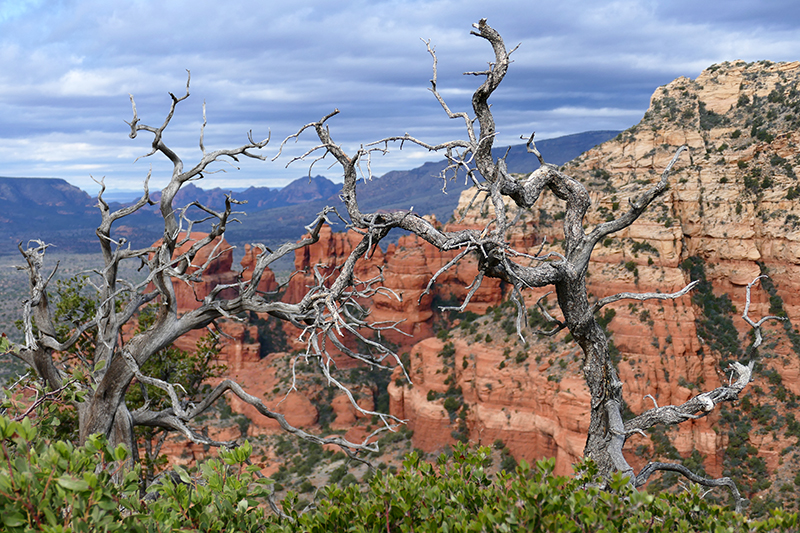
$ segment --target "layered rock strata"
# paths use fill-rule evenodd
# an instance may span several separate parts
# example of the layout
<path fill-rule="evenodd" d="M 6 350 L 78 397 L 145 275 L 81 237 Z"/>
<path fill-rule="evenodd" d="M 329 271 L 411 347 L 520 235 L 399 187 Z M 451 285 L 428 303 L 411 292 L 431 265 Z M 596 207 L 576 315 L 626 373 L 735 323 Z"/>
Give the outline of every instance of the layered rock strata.
<path fill-rule="evenodd" d="M 678 404 L 727 380 L 727 361 L 751 358 L 740 347 L 750 341 L 742 314 L 746 284 L 764 271 L 771 276 L 770 292 L 756 286 L 749 315 L 755 318 L 781 311 L 796 325 L 800 319 L 800 206 L 800 184 L 795 173 L 800 171 L 800 63 L 736 62 L 709 67 L 696 79 L 680 78 L 657 90 L 641 123 L 566 165 L 563 170 L 583 182 L 593 198 L 585 229 L 623 213 L 631 199 L 658 178 L 680 145 L 689 146 L 669 178 L 671 187 L 636 224 L 596 246 L 589 269 L 588 288 L 595 299 L 622 292 L 675 292 L 701 273 L 707 281 L 694 295 L 668 301 L 617 303 L 600 312 L 615 347 L 628 415 L 640 413 L 654 405 Z M 501 439 L 517 458 L 557 457 L 557 473 L 570 473 L 572 464 L 582 456 L 588 418 L 589 395 L 582 380 L 580 351 L 564 334 L 542 338 L 527 332 L 528 346 L 518 343 L 508 321 L 514 310 L 504 305 L 505 289 L 497 280 L 485 280 L 468 308 L 479 317 L 463 315 L 459 324 L 447 323 L 438 307 L 462 302 L 476 273 L 476 259 L 468 257 L 444 273 L 440 271 L 456 254 L 440 251 L 415 237 L 407 235 L 383 251 L 377 247 L 355 272 L 362 281 L 383 275 L 383 284 L 401 298 L 381 295 L 365 302 L 374 321 L 406 319 L 385 337 L 409 353 L 409 385 L 396 370 L 389 385 L 391 413 L 407 420 L 414 432 L 414 445 L 426 451 L 439 450 L 459 437 L 489 445 Z M 667 435 L 631 436 L 626 449 L 630 463 L 640 466 L 656 453 L 676 459 L 699 451 L 708 475 L 734 474 L 754 479 L 763 475 L 751 466 L 749 471 L 732 459 L 737 439 L 746 441 L 746 455 L 755 452 L 771 476 L 789 475 L 797 465 L 785 451 L 794 445 L 797 429 L 790 417 L 800 394 L 800 343 L 792 326 L 770 325 L 753 382 L 731 412 L 740 413 L 743 421 L 719 412 L 681 425 Z M 317 281 L 331 278 L 362 236 L 355 233 L 337 234 L 324 227 L 317 244 L 297 251 L 295 266 L 300 273 L 290 280 L 283 301 L 296 302 Z M 506 236 L 515 250 L 535 255 L 546 238 L 542 253 L 561 252 L 563 205 L 547 192 Z M 492 204 L 469 190 L 463 194 L 449 230 L 486 227 L 492 215 Z M 245 380 L 271 371 L 248 355 L 242 357 Z M 343 428 L 357 416 L 337 411 L 335 426 Z M 529 308 L 548 291 L 542 288 L 524 295 Z M 424 290 L 434 274 L 441 273 L 427 295 Z M 445 325 L 447 334 L 433 335 Z"/>
<path fill-rule="evenodd" d="M 690 147 L 669 178 L 672 187 L 637 223 L 596 247 L 589 270 L 588 289 L 596 299 L 620 292 L 676 292 L 690 281 L 691 264 L 701 264 L 713 289 L 704 295 L 657 303 L 620 302 L 609 307 L 617 312 L 607 327 L 619 353 L 625 400 L 631 413 L 640 413 L 653 405 L 680 404 L 701 390 L 710 390 L 727 378 L 725 361 L 750 358 L 739 352 L 719 349 L 722 332 L 703 321 L 731 321 L 743 344 L 749 342 L 746 323 L 739 317 L 745 305 L 745 285 L 763 272 L 769 273 L 776 290 L 771 295 L 756 287 L 749 316 L 756 318 L 775 312 L 779 304 L 794 324 L 799 323 L 800 213 L 797 173 L 800 169 L 800 136 L 793 131 L 800 122 L 800 64 L 734 63 L 711 66 L 695 80 L 680 78 L 657 90 L 641 123 L 565 166 L 564 171 L 585 183 L 593 200 L 585 228 L 620 215 L 630 200 L 659 177 L 680 144 Z M 470 410 L 467 419 L 470 439 L 486 443 L 498 436 L 519 457 L 556 456 L 558 472 L 565 472 L 582 453 L 590 399 L 580 377 L 579 354 L 564 339 L 532 339 L 524 363 L 514 362 L 519 345 L 481 342 L 462 334 L 453 341 L 455 352 L 454 377 Z M 750 435 L 750 442 L 772 472 L 782 464 L 781 452 L 795 440 L 778 430 L 780 413 L 791 411 L 799 391 L 797 354 L 781 326 L 770 326 L 768 347 L 762 349 L 761 368 L 749 393 L 755 400 L 774 409 L 777 417 Z M 428 391 L 444 392 L 449 374 L 436 356 L 442 341 L 430 340 L 417 344 L 412 351 L 412 380 L 421 366 L 425 377 L 411 387 L 391 386 L 393 412 L 408 418 L 414 427 L 415 444 L 428 450 L 452 441 L 453 424 L 438 398 L 428 402 Z M 703 454 L 708 474 L 720 475 L 725 469 L 729 435 L 718 413 L 679 426 L 670 443 L 684 457 L 696 450 Z M 547 193 L 512 232 L 509 239 L 521 252 L 534 253 L 539 249 L 519 243 L 534 234 L 536 246 L 547 236 L 543 253 L 561 250 L 559 242 L 564 205 Z M 484 227 L 492 214 L 491 205 L 479 208 L 481 197 L 469 207 L 473 192 L 464 192 L 456 214 L 472 227 Z M 636 436 L 629 438 L 630 462 L 641 465 L 654 445 L 649 438 Z M 701 301 L 715 302 L 723 295 L 729 296 L 737 313 L 719 313 Z M 491 335 L 491 325 L 483 325 L 477 335 Z M 540 292 L 531 293 L 527 303 L 534 303 Z"/>

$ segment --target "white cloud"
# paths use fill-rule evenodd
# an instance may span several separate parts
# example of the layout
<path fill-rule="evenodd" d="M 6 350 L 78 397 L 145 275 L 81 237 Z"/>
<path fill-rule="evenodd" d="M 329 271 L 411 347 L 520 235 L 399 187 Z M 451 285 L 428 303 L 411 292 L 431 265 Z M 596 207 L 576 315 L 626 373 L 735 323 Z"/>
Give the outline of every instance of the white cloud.
<path fill-rule="evenodd" d="M 72 69 L 67 72 L 51 86 L 55 93 L 64 96 L 109 96 L 124 93 L 122 87 L 122 80 L 129 79 L 133 77 L 131 72 L 121 68 L 113 69 L 100 69 L 92 71 L 80 69 Z"/>
<path fill-rule="evenodd" d="M 4 0 L 0 5 L 0 23 L 3 22 L 10 21 L 23 15 L 28 11 L 36 7 L 42 3 L 41 0 Z"/>
<path fill-rule="evenodd" d="M 19 0 L 0 3 L 0 139 L 0 174 L 57 176 L 82 184 L 95 172 L 138 183 L 152 162 L 156 174 L 168 173 L 168 164 L 155 158 L 132 165 L 133 158 L 147 151 L 149 139 L 128 140 L 124 120 L 131 120 L 127 93 L 134 93 L 143 122 L 159 124 L 169 106 L 167 92 L 183 93 L 186 69 L 192 69 L 192 97 L 180 106 L 165 138 L 186 152 L 187 161 L 196 155 L 202 102 L 207 101 L 209 124 L 206 134 L 208 147 L 237 146 L 251 128 L 257 136 L 272 130 L 274 143 L 337 107 L 343 112 L 330 123 L 334 138 L 348 150 L 386 135 L 408 132 L 434 142 L 464 136 L 463 123 L 448 120 L 428 90 L 432 62 L 420 38 L 431 39 L 439 58 L 439 87 L 453 110 L 470 110 L 470 94 L 481 80 L 461 72 L 484 69 L 492 54 L 486 42 L 469 34 L 470 24 L 485 16 L 511 47 L 521 42 L 504 84 L 493 98 L 501 143 L 515 142 L 522 132 L 535 130 L 543 137 L 592 129 L 624 129 L 640 119 L 654 89 L 680 75 L 694 76 L 711 63 L 735 59 L 800 59 L 800 5 L 790 1 L 601 0 L 590 3 L 574 0 L 531 6 L 529 0 L 496 1 L 488 10 L 484 0 L 386 1 L 352 0 L 334 3 L 324 0 L 259 2 L 198 0 L 187 2 L 64 0 L 57 3 Z M 237 182 L 270 184 L 285 183 L 307 171 L 281 162 L 249 167 L 231 175 L 211 177 L 205 184 Z M 411 151 L 376 160 L 375 167 L 381 171 L 418 165 L 428 153 Z M 294 149 L 313 143 L 311 135 Z"/>
<path fill-rule="evenodd" d="M 594 108 L 571 106 L 561 106 L 544 113 L 547 115 L 576 117 L 623 117 L 628 118 L 642 113 L 640 110 L 635 110 L 616 108 Z"/>

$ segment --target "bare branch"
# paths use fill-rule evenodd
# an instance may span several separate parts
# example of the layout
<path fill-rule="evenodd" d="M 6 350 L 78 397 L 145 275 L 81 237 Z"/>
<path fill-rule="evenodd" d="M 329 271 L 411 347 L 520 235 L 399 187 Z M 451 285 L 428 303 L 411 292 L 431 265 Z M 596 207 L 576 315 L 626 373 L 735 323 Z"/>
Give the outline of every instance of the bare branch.
<path fill-rule="evenodd" d="M 485 274 L 480 270 L 472 282 L 468 287 L 470 289 L 463 302 L 460 306 L 455 307 L 451 306 L 444 306 L 440 307 L 440 310 L 445 311 L 450 310 L 454 310 L 458 312 L 463 312 L 466 308 L 470 301 L 472 297 L 479 288 Z"/>
<path fill-rule="evenodd" d="M 56 401 L 64 391 L 76 382 L 76 380 L 72 379 L 65 383 L 58 389 L 47 392 L 40 395 L 40 391 L 36 388 L 26 387 L 25 388 L 33 391 L 35 395 L 34 401 L 21 413 L 13 417 L 13 421 L 20 421 L 30 415 L 33 411 L 46 402 L 52 401 Z M 13 389 L 14 385 L 12 385 L 9 390 Z M 21 382 L 21 378 L 17 383 Z"/>
<path fill-rule="evenodd" d="M 323 117 L 320 121 L 307 124 L 301 127 L 297 132 L 286 137 L 280 144 L 278 153 L 272 158 L 272 162 L 282 155 L 282 151 L 284 147 L 289 140 L 294 139 L 296 143 L 300 136 L 305 130 L 317 127 L 323 125 L 326 121 L 339 113 L 339 109 L 334 109 L 334 111 Z M 302 160 L 305 156 L 310 154 L 319 149 L 324 147 L 324 145 L 320 145 L 308 151 L 301 157 L 293 159 L 292 161 L 298 160 Z"/>
<path fill-rule="evenodd" d="M 427 285 L 425 289 L 418 299 L 418 304 L 421 302 L 423 297 L 429 294 L 432 287 L 438 277 L 460 261 L 464 257 L 473 250 L 469 245 L 460 253 L 441 268 L 432 276 Z"/>
<path fill-rule="evenodd" d="M 533 333 L 544 336 L 553 336 L 563 329 L 567 327 L 565 323 L 553 317 L 546 308 L 542 302 L 553 292 L 551 291 L 541 296 L 537 301 L 537 306 L 547 320 L 556 325 L 551 331 L 544 331 L 540 329 L 534 330 Z"/>
<path fill-rule="evenodd" d="M 749 317 L 749 309 L 751 302 L 751 287 L 764 278 L 769 277 L 765 275 L 760 275 L 750 282 L 746 287 L 746 303 L 741 317 L 753 328 L 755 337 L 753 344 L 750 348 L 754 350 L 759 347 L 763 340 L 761 329 L 761 325 L 768 320 L 775 320 L 784 321 L 788 318 L 770 315 L 763 317 L 757 322 L 753 322 Z"/>
<path fill-rule="evenodd" d="M 682 289 L 674 293 L 667 294 L 661 293 L 621 293 L 603 298 L 597 301 L 592 308 L 594 313 L 606 305 L 615 302 L 625 299 L 630 299 L 640 301 L 644 301 L 653 299 L 660 300 L 669 300 L 676 299 L 686 294 L 698 284 L 700 280 L 694 280 Z"/>
<path fill-rule="evenodd" d="M 706 487 L 727 487 L 730 491 L 735 504 L 735 511 L 741 513 L 744 506 L 748 503 L 746 499 L 742 497 L 735 483 L 730 478 L 725 477 L 714 479 L 701 477 L 694 473 L 685 466 L 680 464 L 657 462 L 651 462 L 642 469 L 635 479 L 634 484 L 635 487 L 641 487 L 647 482 L 651 475 L 657 471 L 670 471 L 680 473 L 691 481 Z"/>
<path fill-rule="evenodd" d="M 648 394 L 644 396 L 645 400 L 646 398 L 650 398 L 653 403 L 655 408 L 657 408 L 659 407 L 657 402 L 655 398 L 650 394 Z"/>
<path fill-rule="evenodd" d="M 687 149 L 686 145 L 679 147 L 672 159 L 663 172 L 661 178 L 658 182 L 635 198 L 630 200 L 630 205 L 629 210 L 618 218 L 609 222 L 605 222 L 598 225 L 587 238 L 591 242 L 592 246 L 608 235 L 614 233 L 631 225 L 634 221 L 638 219 L 641 215 L 655 199 L 668 189 L 669 185 L 668 180 L 669 174 L 681 155 Z"/>
<path fill-rule="evenodd" d="M 494 120 L 488 102 L 489 97 L 497 88 L 505 76 L 510 62 L 509 54 L 499 33 L 488 25 L 485 19 L 481 19 L 478 23 L 473 25 L 477 32 L 473 31 L 472 34 L 487 40 L 493 47 L 495 58 L 490 70 L 485 72 L 486 79 L 480 87 L 474 92 L 472 100 L 473 109 L 480 126 L 480 142 L 475 145 L 475 154 L 476 166 L 486 180 L 491 181 L 497 180 L 496 168 L 493 161 L 492 151 L 493 139 L 496 133 Z"/>
<path fill-rule="evenodd" d="M 430 45 L 430 40 L 422 40 L 426 45 L 428 51 L 432 58 L 433 62 L 432 68 L 433 72 L 432 79 L 430 80 L 431 86 L 429 89 L 434 95 L 437 100 L 450 119 L 460 118 L 464 120 L 466 129 L 470 139 L 470 146 L 477 146 L 477 140 L 474 129 L 472 119 L 464 112 L 453 113 L 439 93 L 437 85 L 438 79 L 438 59 L 435 52 L 435 48 Z"/>
<path fill-rule="evenodd" d="M 754 361 L 752 361 L 746 366 L 736 362 L 731 363 L 731 367 L 738 377 L 736 381 L 726 386 L 721 386 L 711 391 L 697 395 L 680 406 L 670 405 L 651 409 L 624 423 L 625 433 L 630 433 L 638 429 L 645 430 L 657 424 L 673 425 L 704 416 L 713 411 L 716 406 L 723 402 L 731 402 L 737 400 L 739 394 L 751 380 Z"/>
<path fill-rule="evenodd" d="M 243 401 L 255 407 L 263 416 L 277 421 L 283 430 L 308 441 L 323 445 L 332 444 L 339 446 L 349 457 L 362 461 L 356 455 L 357 451 L 379 452 L 378 442 L 368 443 L 370 442 L 354 443 L 338 436 L 324 438 L 306 432 L 289 424 L 282 414 L 272 411 L 265 406 L 261 400 L 245 392 L 237 382 L 227 379 L 217 386 L 207 397 L 188 412 L 187 416 L 191 419 L 202 413 L 224 393 L 230 391 Z"/>
<path fill-rule="evenodd" d="M 526 144 L 526 148 L 528 153 L 533 153 L 537 158 L 540 164 L 544 166 L 545 162 L 541 154 L 537 148 L 534 141 L 535 133 L 534 131 L 528 139 Z M 520 136 L 520 139 L 525 139 L 525 136 Z"/>

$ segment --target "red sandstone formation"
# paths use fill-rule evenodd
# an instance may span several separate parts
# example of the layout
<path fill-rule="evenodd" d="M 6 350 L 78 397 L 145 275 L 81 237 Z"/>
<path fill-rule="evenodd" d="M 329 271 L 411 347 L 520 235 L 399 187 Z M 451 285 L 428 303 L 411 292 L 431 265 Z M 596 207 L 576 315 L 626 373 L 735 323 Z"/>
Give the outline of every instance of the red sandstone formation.
<path fill-rule="evenodd" d="M 567 165 L 567 172 L 584 182 L 592 195 L 594 209 L 587 216 L 588 227 L 620 212 L 647 180 L 657 179 L 679 144 L 688 143 L 692 155 L 679 163 L 670 179 L 671 190 L 637 223 L 596 248 L 589 270 L 588 289 L 597 299 L 620 292 L 674 292 L 689 282 L 688 273 L 679 266 L 692 255 L 706 261 L 706 274 L 716 295 L 728 294 L 740 314 L 744 306 L 745 286 L 765 268 L 777 287 L 777 295 L 794 325 L 800 320 L 800 214 L 797 201 L 789 198 L 797 186 L 800 134 L 776 132 L 773 138 L 754 139 L 744 128 L 748 116 L 758 111 L 737 109 L 737 102 L 745 94 L 754 107 L 758 101 L 775 103 L 785 97 L 783 88 L 800 80 L 800 63 L 769 65 L 727 65 L 705 71 L 695 82 L 681 77 L 655 93 L 643 123 Z M 565 337 L 533 339 L 524 363 L 514 359 L 521 346 L 497 341 L 497 328 L 481 326 L 478 337 L 489 331 L 494 343 L 480 342 L 462 333 L 454 339 L 455 363 L 452 372 L 469 408 L 467 418 L 470 439 L 488 444 L 500 437 L 519 458 L 557 457 L 557 472 L 569 472 L 569 465 L 582 455 L 590 399 L 580 374 L 580 353 Z M 627 303 L 626 300 L 613 305 L 616 315 L 608 327 L 620 353 L 619 371 L 626 403 L 634 414 L 652 407 L 651 395 L 659 405 L 682 403 L 702 390 L 710 390 L 726 379 L 720 360 L 735 357 L 711 350 L 708 340 L 700 337 L 696 320 L 704 317 L 690 296 L 668 302 Z M 439 400 L 428 401 L 428 391 L 444 392 L 450 371 L 438 355 L 444 344 L 436 338 L 420 342 L 413 348 L 410 372 L 414 385 L 390 388 L 392 413 L 409 419 L 416 446 L 432 451 L 451 441 L 455 427 Z M 704 457 L 709 475 L 721 475 L 728 440 L 719 412 L 679 426 L 670 441 L 683 457 L 697 449 Z M 558 251 L 561 228 L 556 219 L 563 207 L 552 195 L 542 195 L 540 211 L 523 218 L 525 228 L 515 228 L 511 240 L 520 252 L 535 253 L 536 247 L 521 241 L 525 235 L 538 234 L 552 243 L 543 252 Z M 800 394 L 800 364 L 781 326 L 770 326 L 769 336 L 775 344 L 761 359 L 765 370 L 775 369 L 790 398 Z M 779 430 L 751 431 L 750 441 L 772 472 L 786 467 L 781 452 L 795 442 Z M 756 401 L 775 403 L 775 389 L 762 371 L 746 392 Z M 757 287 L 753 294 L 752 318 L 770 314 L 769 294 Z M 490 218 L 474 207 L 467 212 L 465 224 L 483 228 Z M 651 447 L 649 438 L 632 435 L 626 449 L 631 452 L 639 446 Z M 749 326 L 738 316 L 732 317 L 743 343 Z M 465 213 L 473 192 L 463 193 L 457 216 Z M 708 109 L 725 117 L 708 126 Z M 639 467 L 647 458 L 628 454 L 631 463 Z M 776 405 L 779 413 L 787 410 L 779 400 Z M 525 295 L 530 306 L 538 296 Z M 768 391 L 760 401 L 757 390 Z"/>
<path fill-rule="evenodd" d="M 189 275 L 206 266 L 201 279 L 190 283 L 186 282 L 176 282 L 174 287 L 180 312 L 196 308 L 200 302 L 218 285 L 235 283 L 238 274 L 232 270 L 233 256 L 233 248 L 223 239 L 218 238 L 208 246 L 202 248 L 192 260 L 192 264 L 186 269 Z M 184 253 L 189 250 L 194 243 L 208 235 L 206 233 L 198 232 L 193 232 L 187 237 L 185 233 L 180 235 L 180 240 L 186 239 L 175 251 L 176 256 Z M 233 293 L 229 290 L 222 293 L 223 297 L 230 297 Z M 161 244 L 160 240 L 153 244 L 155 247 Z"/>
<path fill-rule="evenodd" d="M 402 333 L 388 331 L 382 336 L 405 349 L 410 348 L 414 343 L 433 335 L 434 302 L 460 305 L 460 300 L 466 296 L 476 271 L 476 260 L 468 258 L 440 276 L 428 295 L 420 298 L 433 275 L 459 252 L 443 252 L 415 236 L 402 236 L 396 244 L 390 244 L 384 254 L 379 248 L 375 249 L 356 271 L 356 275 L 363 281 L 379 276 L 383 268 L 383 285 L 394 293 L 397 297 L 384 293 L 375 296 L 372 302 L 364 302 L 371 310 L 371 320 L 378 322 L 403 320 L 397 327 Z M 295 275 L 291 280 L 283 299 L 287 302 L 297 302 L 313 284 L 315 270 L 321 276 L 330 276 L 336 272 L 336 266 L 342 263 L 362 237 L 353 231 L 346 233 L 332 233 L 329 227 L 324 227 L 320 233 L 319 242 L 296 252 L 295 267 L 303 275 Z M 469 310 L 481 313 L 489 306 L 500 304 L 504 296 L 498 280 L 487 279 L 473 297 Z M 285 329 L 289 335 L 296 337 L 299 332 L 288 324 Z"/>
<path fill-rule="evenodd" d="M 728 294 L 739 314 L 744 306 L 744 286 L 766 267 L 789 318 L 796 324 L 800 317 L 800 213 L 796 172 L 800 172 L 800 135 L 784 127 L 790 116 L 776 108 L 788 89 L 800 83 L 800 64 L 749 65 L 735 63 L 704 71 L 697 80 L 681 78 L 656 91 L 642 123 L 567 165 L 566 171 L 582 181 L 590 192 L 593 208 L 587 215 L 587 228 L 619 213 L 648 180 L 656 180 L 680 143 L 691 147 L 670 177 L 671 189 L 636 224 L 596 247 L 589 270 L 588 289 L 596 299 L 620 292 L 677 291 L 690 281 L 681 264 L 694 255 L 702 258 L 715 295 Z M 464 406 L 464 422 L 470 441 L 487 444 L 500 438 L 518 458 L 557 457 L 557 473 L 570 473 L 570 465 L 583 455 L 590 399 L 581 374 L 581 351 L 562 334 L 550 339 L 527 334 L 531 345 L 525 348 L 501 325 L 505 311 L 476 321 L 475 330 L 457 328 L 446 341 L 432 337 L 439 316 L 436 307 L 444 301 L 461 303 L 475 275 L 475 260 L 468 258 L 440 276 L 429 294 L 418 301 L 432 276 L 458 252 L 441 252 L 417 238 L 406 236 L 383 252 L 376 248 L 356 272 L 362 281 L 377 276 L 383 267 L 384 285 L 402 297 L 402 301 L 381 295 L 368 302 L 373 320 L 406 320 L 397 327 L 411 336 L 386 336 L 409 352 L 411 384 L 397 385 L 398 369 L 389 384 L 391 414 L 407 420 L 414 433 L 414 445 L 430 452 L 451 443 L 459 422 L 445 410 L 442 395 L 457 389 Z M 687 296 L 674 301 L 612 304 L 616 314 L 607 327 L 619 352 L 619 370 L 627 406 L 635 414 L 650 408 L 654 399 L 660 405 L 682 403 L 701 390 L 711 390 L 727 377 L 720 361 L 734 356 L 714 351 L 697 330 L 704 310 Z M 323 227 L 318 244 L 296 251 L 295 267 L 304 273 L 292 278 L 283 301 L 296 302 L 315 281 L 314 270 L 323 277 L 333 275 L 361 237 L 357 233 L 336 234 Z M 678 427 L 670 441 L 682 456 L 699 450 L 710 475 L 722 474 L 728 437 L 718 412 Z M 559 249 L 561 205 L 551 194 L 544 194 L 535 212 L 525 214 L 508 238 L 516 250 L 534 255 L 546 236 L 545 253 Z M 769 328 L 768 342 L 776 345 L 762 349 L 764 370 L 776 369 L 790 398 L 800 395 L 800 364 L 780 326 Z M 780 429 L 761 429 L 751 431 L 749 439 L 772 473 L 792 468 L 780 452 L 795 442 Z M 485 280 L 468 308 L 482 316 L 504 300 L 504 288 L 495 280 Z M 473 191 L 464 192 L 456 215 L 466 215 L 460 227 L 485 228 L 493 207 L 478 201 L 468 210 Z M 234 365 L 240 376 L 267 391 L 269 370 L 245 350 Z M 755 401 L 771 402 L 776 385 L 761 371 L 747 393 Z M 637 467 L 649 458 L 631 453 L 653 447 L 648 437 L 632 435 L 627 446 L 629 461 Z M 337 397 L 335 426 L 343 428 L 357 420 L 353 408 Z M 775 116 L 769 136 L 749 127 L 748 120 L 772 110 Z M 753 293 L 752 317 L 769 314 L 770 297 L 760 288 Z M 743 339 L 748 327 L 738 316 L 732 320 Z M 297 416 L 313 424 L 311 409 L 306 405 Z M 525 294 L 529 308 L 546 290 Z M 778 412 L 788 412 L 782 403 L 777 403 Z M 742 107 L 743 95 L 753 105 Z M 765 392 L 760 401 L 756 386 Z"/>
<path fill-rule="evenodd" d="M 245 244 L 245 255 L 241 262 L 243 270 L 239 272 L 233 270 L 233 248 L 224 239 L 218 238 L 212 243 L 198 251 L 187 271 L 189 275 L 203 269 L 201 277 L 190 282 L 175 282 L 175 290 L 179 313 L 198 307 L 198 303 L 204 299 L 217 285 L 228 285 L 235 284 L 237 280 L 248 281 L 252 278 L 252 273 L 258 256 L 261 252 L 257 249 Z M 185 253 L 195 243 L 209 234 L 200 232 L 193 232 L 188 236 L 181 234 L 179 242 L 184 241 L 175 251 L 176 256 Z M 266 268 L 259 284 L 258 290 L 262 292 L 268 292 L 277 290 L 277 283 L 273 272 Z M 232 297 L 233 289 L 226 289 L 220 294 L 225 298 Z M 162 242 L 158 240 L 153 246 L 157 246 Z"/>
<path fill-rule="evenodd" d="M 261 252 L 259 249 L 248 244 L 245 244 L 245 254 L 240 263 L 243 269 L 241 273 L 241 277 L 242 281 L 250 281 L 255 267 L 257 259 Z M 274 273 L 268 268 L 263 271 L 257 290 L 262 293 L 270 293 L 276 291 L 278 286 Z"/>

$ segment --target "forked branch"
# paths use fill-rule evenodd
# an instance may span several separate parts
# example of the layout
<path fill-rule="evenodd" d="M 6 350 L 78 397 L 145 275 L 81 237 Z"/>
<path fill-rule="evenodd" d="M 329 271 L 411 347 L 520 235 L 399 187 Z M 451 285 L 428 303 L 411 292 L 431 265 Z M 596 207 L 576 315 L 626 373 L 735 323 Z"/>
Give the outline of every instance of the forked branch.
<path fill-rule="evenodd" d="M 642 469 L 635 479 L 634 486 L 639 487 L 643 486 L 656 471 L 670 471 L 679 473 L 691 481 L 710 488 L 721 487 L 726 487 L 730 490 L 735 506 L 735 511 L 741 513 L 744 506 L 748 503 L 746 499 L 742 497 L 734 481 L 727 477 L 718 478 L 716 479 L 699 476 L 683 465 L 673 463 L 655 462 L 651 462 Z"/>
<path fill-rule="evenodd" d="M 754 342 L 750 349 L 754 350 L 760 346 L 763 341 L 761 327 L 766 321 L 771 320 L 785 321 L 788 318 L 771 315 L 763 317 L 756 322 L 749 318 L 749 310 L 751 303 L 751 288 L 762 279 L 769 277 L 765 275 L 760 275 L 750 282 L 746 287 L 746 303 L 741 317 L 753 328 L 754 336 Z"/>
<path fill-rule="evenodd" d="M 659 407 L 653 398 L 655 407 L 624 423 L 624 438 L 635 433 L 643 434 L 644 430 L 648 429 L 658 424 L 673 425 L 705 416 L 712 411 L 722 402 L 732 402 L 738 399 L 740 393 L 751 382 L 755 360 L 751 360 L 747 365 L 735 361 L 731 364 L 731 368 L 736 377 L 735 382 L 732 378 L 728 384 L 724 384 L 712 391 L 698 394 L 680 406 L 671 405 Z M 678 472 L 692 481 L 708 487 L 727 486 L 730 490 L 738 513 L 746 502 L 740 494 L 734 482 L 730 478 L 709 479 L 698 476 L 682 465 L 658 462 L 651 462 L 635 477 L 634 484 L 638 487 L 644 485 L 653 473 L 660 470 Z M 754 348 L 761 344 L 762 338 L 760 328 L 766 320 L 782 318 L 774 316 L 766 316 L 754 322 L 748 315 L 751 299 L 751 288 L 765 276 L 759 276 L 751 281 L 746 288 L 746 303 L 742 318 L 755 330 Z"/>

